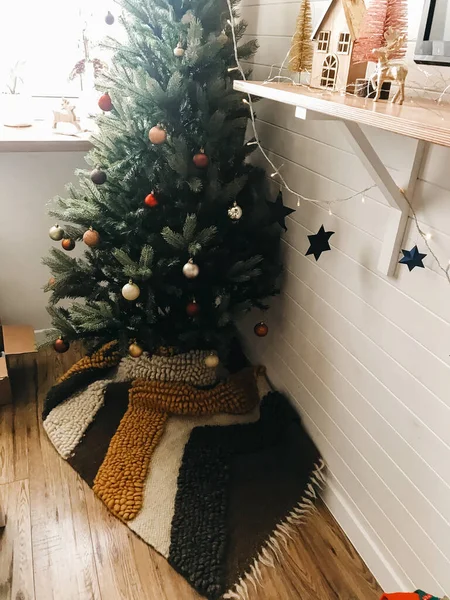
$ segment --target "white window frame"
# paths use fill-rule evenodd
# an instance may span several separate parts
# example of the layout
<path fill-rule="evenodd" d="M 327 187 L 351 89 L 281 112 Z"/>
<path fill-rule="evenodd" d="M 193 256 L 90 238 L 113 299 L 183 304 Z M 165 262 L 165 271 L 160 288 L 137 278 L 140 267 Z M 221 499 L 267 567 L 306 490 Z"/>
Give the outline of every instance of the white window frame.
<path fill-rule="evenodd" d="M 338 57 L 334 54 L 328 54 L 325 58 L 322 64 L 321 76 L 320 81 L 320 87 L 327 89 L 335 89 L 337 78 L 338 71 L 339 67 L 339 62 Z M 334 76 L 332 77 L 329 75 L 334 72 Z M 327 61 L 332 64 L 326 65 Z"/>
<path fill-rule="evenodd" d="M 351 38 L 350 33 L 346 32 L 341 32 L 339 35 L 337 54 L 349 54 L 350 50 L 351 42 Z"/>
<path fill-rule="evenodd" d="M 331 36 L 331 31 L 329 30 L 323 30 L 319 32 L 318 37 L 317 39 L 318 43 L 317 51 L 321 53 L 328 53 L 329 51 L 330 42 Z"/>

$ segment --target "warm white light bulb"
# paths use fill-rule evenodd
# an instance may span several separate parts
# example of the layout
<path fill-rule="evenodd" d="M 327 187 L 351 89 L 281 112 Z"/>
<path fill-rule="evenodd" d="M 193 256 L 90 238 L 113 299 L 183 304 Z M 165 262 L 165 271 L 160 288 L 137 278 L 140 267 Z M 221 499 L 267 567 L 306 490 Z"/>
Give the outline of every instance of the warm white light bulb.
<path fill-rule="evenodd" d="M 243 98 L 242 101 L 244 104 L 249 104 L 249 101 L 247 99 Z"/>
<path fill-rule="evenodd" d="M 269 176 L 272 178 L 274 178 L 278 173 L 278 171 L 274 172 Z"/>
<path fill-rule="evenodd" d="M 300 198 L 298 198 L 297 203 L 297 207 L 301 207 L 299 206 L 301 205 Z"/>
<path fill-rule="evenodd" d="M 331 209 L 329 209 L 328 213 L 330 216 L 334 213 L 332 213 Z"/>
<path fill-rule="evenodd" d="M 232 72 L 237 70 L 240 68 L 236 66 L 237 67 L 231 67 L 227 69 L 228 72 Z"/>
<path fill-rule="evenodd" d="M 366 201 L 364 194 L 361 198 L 361 202 L 364 203 L 365 203 L 365 199 Z"/>
<path fill-rule="evenodd" d="M 230 19 L 227 19 L 227 24 L 230 25 L 232 24 Z"/>
<path fill-rule="evenodd" d="M 428 241 L 432 239 L 432 234 L 428 232 L 428 233 L 425 234 L 425 239 L 428 240 Z"/>

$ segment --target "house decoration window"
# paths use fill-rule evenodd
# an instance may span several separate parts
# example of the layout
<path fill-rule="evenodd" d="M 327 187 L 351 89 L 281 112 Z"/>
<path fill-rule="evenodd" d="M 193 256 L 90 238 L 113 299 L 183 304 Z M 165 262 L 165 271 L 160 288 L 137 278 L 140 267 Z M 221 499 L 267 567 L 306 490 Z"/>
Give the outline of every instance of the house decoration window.
<path fill-rule="evenodd" d="M 350 41 L 351 43 L 350 33 L 340 33 L 339 37 L 338 46 L 338 53 L 344 54 L 348 54 L 350 49 Z"/>
<path fill-rule="evenodd" d="M 320 33 L 319 31 L 318 42 L 318 51 L 321 52 L 328 52 L 329 50 L 330 39 L 331 33 L 330 31 L 321 31 Z"/>
<path fill-rule="evenodd" d="M 323 62 L 321 79 L 320 86 L 326 88 L 334 88 L 336 83 L 337 74 L 338 68 L 338 60 L 336 56 L 332 55 L 328 55 Z"/>

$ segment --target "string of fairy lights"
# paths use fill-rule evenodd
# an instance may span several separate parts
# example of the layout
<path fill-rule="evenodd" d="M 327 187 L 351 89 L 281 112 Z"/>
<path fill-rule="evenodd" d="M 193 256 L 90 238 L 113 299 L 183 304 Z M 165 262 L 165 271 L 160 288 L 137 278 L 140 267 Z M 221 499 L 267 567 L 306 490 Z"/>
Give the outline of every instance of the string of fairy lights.
<path fill-rule="evenodd" d="M 278 181 L 281 190 L 285 190 L 297 198 L 297 206 L 301 206 L 302 201 L 317 205 L 328 210 L 329 215 L 333 214 L 332 209 L 333 205 L 344 203 L 359 197 L 364 204 L 366 200 L 366 193 L 378 186 L 374 184 L 362 190 L 353 193 L 346 197 L 329 200 L 313 198 L 308 197 L 291 188 L 280 171 L 284 165 L 276 166 L 262 145 L 256 125 L 256 118 L 251 95 L 247 93 L 243 101 L 249 108 L 253 139 L 247 142 L 247 145 L 256 145 L 261 154 L 272 169 L 271 178 Z M 416 212 L 405 192 L 401 190 L 409 207 L 413 223 L 426 248 L 434 260 L 439 270 L 444 276 L 450 286 L 450 260 L 444 265 L 430 244 L 433 237 L 432 233 L 423 230 L 421 226 Z M 236 66 L 229 68 L 229 72 L 238 70 L 243 81 L 247 81 L 246 73 L 240 61 L 235 30 L 235 18 L 231 2 L 227 0 L 229 15 L 227 22 L 231 30 Z M 263 83 L 270 83 L 276 81 L 287 81 L 296 86 L 310 87 L 300 82 L 295 82 L 292 78 L 282 75 L 283 70 L 289 57 L 290 51 L 288 51 L 276 75 L 272 75 L 275 65 L 272 65 L 269 76 Z M 446 82 L 440 73 L 441 84 L 446 84 L 435 101 L 437 110 L 427 107 L 427 109 L 437 113 L 444 119 L 439 110 L 439 106 L 442 102 L 446 94 L 450 93 L 450 83 Z M 437 91 L 425 86 L 425 93 L 436 93 Z M 425 70 L 418 68 L 427 77 L 433 76 Z M 340 92 L 343 96 L 348 93 L 345 89 Z"/>

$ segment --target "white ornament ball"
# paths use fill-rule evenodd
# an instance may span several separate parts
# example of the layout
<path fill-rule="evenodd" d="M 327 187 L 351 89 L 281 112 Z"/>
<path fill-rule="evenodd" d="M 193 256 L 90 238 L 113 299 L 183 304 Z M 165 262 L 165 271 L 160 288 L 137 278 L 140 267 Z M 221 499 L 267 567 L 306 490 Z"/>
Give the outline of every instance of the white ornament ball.
<path fill-rule="evenodd" d="M 184 55 L 185 51 L 181 44 L 182 43 L 178 43 L 176 47 L 173 52 L 176 57 L 181 57 Z"/>
<path fill-rule="evenodd" d="M 240 220 L 243 214 L 242 208 L 235 203 L 234 204 L 233 206 L 229 208 L 228 213 L 229 218 L 234 221 Z"/>
<path fill-rule="evenodd" d="M 192 10 L 189 9 L 183 16 L 181 20 L 182 23 L 184 24 L 188 24 L 194 19 L 194 15 L 192 11 Z"/>
<path fill-rule="evenodd" d="M 214 354 L 210 354 L 212 355 L 207 356 L 204 361 L 205 365 L 210 368 L 214 368 L 218 366 L 220 361 L 218 356 Z"/>
<path fill-rule="evenodd" d="M 199 269 L 198 265 L 195 264 L 191 258 L 183 267 L 183 273 L 186 278 L 191 279 L 196 278 L 199 274 Z"/>
<path fill-rule="evenodd" d="M 130 280 L 130 282 L 126 284 L 122 287 L 122 294 L 125 299 L 131 301 L 135 300 L 139 297 L 140 293 L 140 288 Z"/>
<path fill-rule="evenodd" d="M 56 224 L 49 229 L 49 237 L 54 241 L 59 241 L 63 239 L 64 235 L 64 230 Z"/>

